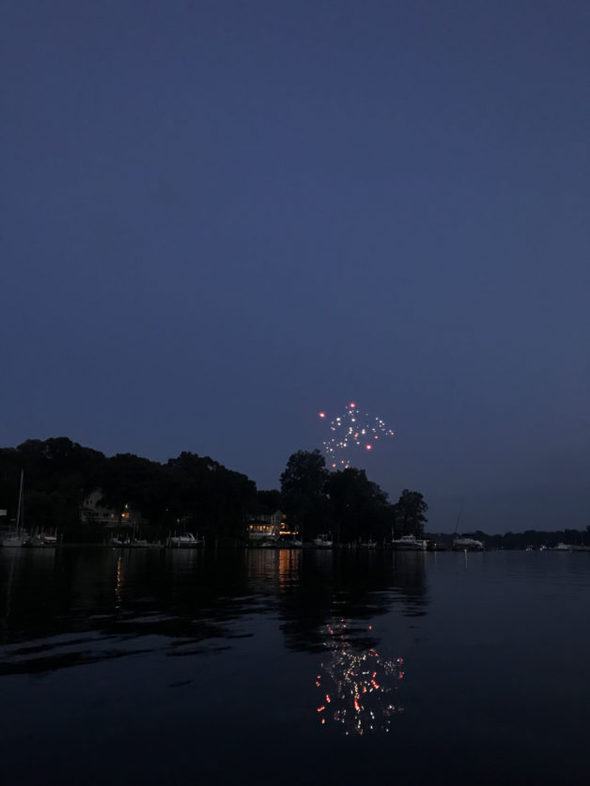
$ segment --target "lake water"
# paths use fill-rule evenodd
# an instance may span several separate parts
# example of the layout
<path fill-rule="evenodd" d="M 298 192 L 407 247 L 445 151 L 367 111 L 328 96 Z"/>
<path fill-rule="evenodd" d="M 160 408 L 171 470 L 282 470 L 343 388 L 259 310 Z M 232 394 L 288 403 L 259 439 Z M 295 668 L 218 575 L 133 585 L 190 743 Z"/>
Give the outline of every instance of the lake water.
<path fill-rule="evenodd" d="M 260 550 L 209 552 L 63 548 L 58 550 L 0 550 L 0 783 L 19 784 L 348 784 L 589 784 L 588 733 L 590 729 L 590 553 L 504 552 L 477 554 Z"/>

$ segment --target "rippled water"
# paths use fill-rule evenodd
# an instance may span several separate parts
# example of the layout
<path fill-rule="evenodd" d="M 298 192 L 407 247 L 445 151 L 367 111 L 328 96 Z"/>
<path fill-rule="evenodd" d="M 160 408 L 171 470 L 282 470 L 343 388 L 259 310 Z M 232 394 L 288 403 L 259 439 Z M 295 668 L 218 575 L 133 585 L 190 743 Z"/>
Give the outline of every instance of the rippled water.
<path fill-rule="evenodd" d="M 412 784 L 587 784 L 590 761 L 586 746 L 590 719 L 590 553 L 393 554 L 389 552 L 271 551 L 188 552 L 64 548 L 56 550 L 0 550 L 0 771 L 5 784 L 231 784 L 355 784 L 362 782 Z"/>

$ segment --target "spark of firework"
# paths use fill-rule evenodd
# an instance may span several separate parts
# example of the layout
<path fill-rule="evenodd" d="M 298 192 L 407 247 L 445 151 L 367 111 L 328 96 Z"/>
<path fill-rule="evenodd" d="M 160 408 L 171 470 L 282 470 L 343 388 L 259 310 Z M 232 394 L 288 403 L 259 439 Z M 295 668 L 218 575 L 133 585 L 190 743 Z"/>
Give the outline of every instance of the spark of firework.
<path fill-rule="evenodd" d="M 332 469 L 344 469 L 350 467 L 352 460 L 351 454 L 356 448 L 370 453 L 379 439 L 393 437 L 395 433 L 381 418 L 359 410 L 356 402 L 349 402 L 342 414 L 336 416 L 328 422 L 330 434 L 327 439 L 323 441 L 323 447 L 328 462 Z M 327 418 L 326 412 L 322 411 L 317 414 L 322 420 Z"/>

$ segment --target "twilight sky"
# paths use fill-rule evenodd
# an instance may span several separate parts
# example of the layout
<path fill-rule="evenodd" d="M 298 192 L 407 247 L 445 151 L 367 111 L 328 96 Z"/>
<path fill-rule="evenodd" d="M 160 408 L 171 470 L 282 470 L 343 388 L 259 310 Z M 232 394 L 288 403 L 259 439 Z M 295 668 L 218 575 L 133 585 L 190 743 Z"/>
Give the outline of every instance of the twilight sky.
<path fill-rule="evenodd" d="M 262 489 L 274 486 L 293 451 L 320 447 L 328 432 L 317 411 L 336 415 L 352 400 L 393 427 L 397 436 L 353 460 L 395 498 L 404 486 L 422 491 L 431 507 L 429 529 L 452 531 L 462 507 L 462 528 L 502 532 L 508 529 L 582 527 L 590 523 L 590 232 L 588 219 L 590 171 L 590 5 L 582 0 L 387 0 L 166 0 L 32 0 L 3 0 L 0 51 L 2 176 L 0 226 L 1 446 L 12 446 L 30 438 L 65 436 L 106 453 L 131 452 L 161 461 L 189 449 L 251 476 Z"/>

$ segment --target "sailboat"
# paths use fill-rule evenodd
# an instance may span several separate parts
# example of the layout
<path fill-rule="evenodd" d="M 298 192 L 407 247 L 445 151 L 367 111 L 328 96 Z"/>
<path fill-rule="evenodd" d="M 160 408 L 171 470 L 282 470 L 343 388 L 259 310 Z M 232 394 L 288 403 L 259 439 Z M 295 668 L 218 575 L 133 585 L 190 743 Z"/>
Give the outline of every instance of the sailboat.
<path fill-rule="evenodd" d="M 457 517 L 457 521 L 452 545 L 452 551 L 481 551 L 485 550 L 485 544 L 479 540 L 461 535 L 457 532 L 462 513 L 462 507 Z"/>
<path fill-rule="evenodd" d="M 24 471 L 21 469 L 19 493 L 15 530 L 10 531 L 3 536 L 0 542 L 3 547 L 21 547 L 28 541 L 28 535 L 23 528 L 23 497 Z"/>

